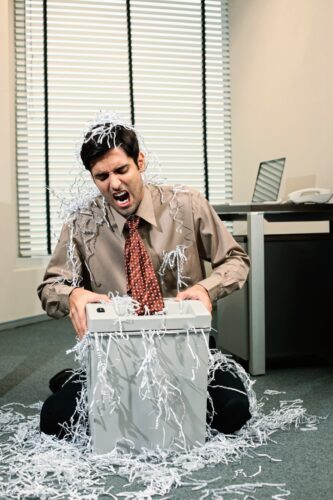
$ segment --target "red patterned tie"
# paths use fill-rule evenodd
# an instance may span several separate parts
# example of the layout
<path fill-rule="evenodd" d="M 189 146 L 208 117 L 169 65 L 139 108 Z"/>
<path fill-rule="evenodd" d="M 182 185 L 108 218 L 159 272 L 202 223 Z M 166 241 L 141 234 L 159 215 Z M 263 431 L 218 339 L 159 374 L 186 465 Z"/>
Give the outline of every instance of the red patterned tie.
<path fill-rule="evenodd" d="M 145 305 L 149 310 L 150 315 L 162 311 L 164 307 L 163 299 L 150 256 L 148 254 L 137 228 L 141 219 L 137 215 L 126 220 L 129 231 L 125 241 L 125 261 L 127 280 L 127 293 L 141 305 L 135 314 L 141 315 L 145 314 Z"/>

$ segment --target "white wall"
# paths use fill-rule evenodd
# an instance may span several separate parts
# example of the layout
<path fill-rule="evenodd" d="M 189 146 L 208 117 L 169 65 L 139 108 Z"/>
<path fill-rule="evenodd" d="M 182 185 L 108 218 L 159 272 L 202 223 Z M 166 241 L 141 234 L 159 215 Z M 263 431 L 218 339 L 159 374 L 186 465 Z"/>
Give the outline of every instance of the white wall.
<path fill-rule="evenodd" d="M 14 87 L 14 57 L 13 22 L 13 0 L 1 0 L 0 5 L 0 128 L 0 170 L 1 174 L 0 189 L 0 233 L 1 237 L 0 248 L 0 323 L 34 315 L 42 313 L 35 290 L 42 277 L 45 262 L 40 259 L 31 261 L 17 258 L 16 190 L 15 143 L 15 110 Z"/>
<path fill-rule="evenodd" d="M 229 0 L 231 48 L 232 130 L 234 188 L 234 198 L 239 201 L 249 199 L 252 193 L 259 161 L 287 156 L 285 180 L 300 176 L 314 176 L 316 185 L 333 189 L 333 29 L 333 0 Z"/>
<path fill-rule="evenodd" d="M 317 186 L 333 188 L 333 53 L 333 32 L 331 28 L 333 20 L 333 0 L 230 0 L 233 157 L 235 199 L 246 200 L 251 195 L 259 161 L 287 155 L 287 177 L 315 174 Z M 42 312 L 35 291 L 42 277 L 47 259 L 27 260 L 17 258 L 17 236 L 16 213 L 14 73 L 13 6 L 12 0 L 0 0 L 0 133 L 1 169 L 0 196 L 1 217 L 0 270 L 1 281 L 0 294 L 0 322 L 8 321 L 36 315 Z"/>

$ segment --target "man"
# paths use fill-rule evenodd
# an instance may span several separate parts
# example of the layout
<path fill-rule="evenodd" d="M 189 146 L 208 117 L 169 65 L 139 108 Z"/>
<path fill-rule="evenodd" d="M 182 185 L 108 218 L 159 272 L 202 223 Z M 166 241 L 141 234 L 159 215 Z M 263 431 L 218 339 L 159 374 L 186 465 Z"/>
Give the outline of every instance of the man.
<path fill-rule="evenodd" d="M 201 300 L 211 313 L 212 302 L 240 288 L 247 278 L 249 263 L 248 257 L 232 237 L 207 201 L 197 192 L 189 188 L 149 184 L 145 184 L 142 177 L 145 167 L 145 155 L 140 149 L 137 135 L 132 127 L 120 123 L 102 122 L 93 126 L 85 136 L 80 153 L 83 164 L 90 172 L 93 180 L 100 193 L 88 206 L 77 209 L 63 229 L 58 243 L 38 291 L 43 307 L 50 316 L 59 317 L 69 314 L 78 338 L 85 336 L 87 328 L 85 311 L 86 303 L 110 300 L 108 292 L 132 295 L 135 286 L 128 271 L 130 228 L 130 221 L 136 216 L 139 245 L 143 243 L 148 260 L 155 272 L 151 277 L 157 288 L 153 295 L 159 294 L 164 297 L 175 297 L 180 300 L 192 299 Z M 232 432 L 240 428 L 250 416 L 247 396 L 235 391 L 213 386 L 232 386 L 239 391 L 245 391 L 242 382 L 230 374 L 224 372 L 216 375 L 215 380 L 209 388 L 216 414 L 211 426 L 221 432 Z M 60 424 L 68 421 L 74 411 L 78 384 L 69 383 L 45 402 L 41 416 L 41 431 L 61 436 Z M 211 261 L 213 273 L 206 278 L 204 260 Z M 149 294 L 150 285 L 142 292 Z"/>

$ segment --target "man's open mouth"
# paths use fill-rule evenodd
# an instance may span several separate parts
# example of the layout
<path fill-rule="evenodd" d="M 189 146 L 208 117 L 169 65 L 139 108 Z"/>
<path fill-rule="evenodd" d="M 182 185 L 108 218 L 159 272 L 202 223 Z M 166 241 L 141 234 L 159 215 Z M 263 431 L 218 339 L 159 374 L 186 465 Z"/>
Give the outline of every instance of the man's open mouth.
<path fill-rule="evenodd" d="M 126 206 L 128 205 L 130 200 L 129 193 L 126 191 L 121 191 L 121 192 L 113 194 L 113 197 L 117 204 L 117 205 L 121 207 Z"/>

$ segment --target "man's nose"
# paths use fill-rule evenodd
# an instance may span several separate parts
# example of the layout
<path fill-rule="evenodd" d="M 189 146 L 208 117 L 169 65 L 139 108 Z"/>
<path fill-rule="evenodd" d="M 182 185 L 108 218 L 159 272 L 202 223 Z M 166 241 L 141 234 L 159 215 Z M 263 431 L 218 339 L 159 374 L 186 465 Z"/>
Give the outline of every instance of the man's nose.
<path fill-rule="evenodd" d="M 117 176 L 111 175 L 109 179 L 109 190 L 112 191 L 117 191 L 120 189 L 121 183 L 120 179 Z"/>

